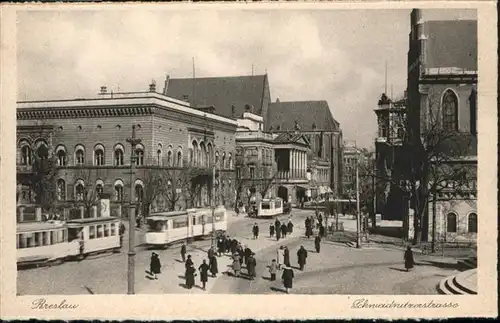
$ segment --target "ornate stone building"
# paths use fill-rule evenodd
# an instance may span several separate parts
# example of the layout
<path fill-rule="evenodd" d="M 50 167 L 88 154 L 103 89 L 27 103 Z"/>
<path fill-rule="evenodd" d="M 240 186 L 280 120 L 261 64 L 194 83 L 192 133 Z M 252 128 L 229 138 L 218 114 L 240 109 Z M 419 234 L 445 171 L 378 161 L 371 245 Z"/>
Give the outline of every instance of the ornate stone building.
<path fill-rule="evenodd" d="M 67 212 L 81 212 L 73 207 L 82 203 L 90 185 L 98 193 L 111 193 L 112 214 L 121 215 L 131 198 L 140 201 L 150 193 L 147 175 L 155 172 L 165 174 L 163 184 L 179 194 L 175 209 L 192 205 L 205 205 L 209 203 L 209 187 L 210 169 L 214 164 L 218 169 L 219 188 L 230 194 L 234 191 L 234 166 L 236 121 L 207 111 L 207 106 L 199 109 L 188 103 L 157 93 L 155 85 L 151 84 L 148 92 L 126 93 L 108 93 L 105 87 L 101 87 L 101 93 L 96 98 L 50 101 L 18 102 L 17 109 L 17 164 L 20 210 L 28 210 L 34 201 L 30 198 L 29 179 L 33 174 L 32 159 L 42 145 L 57 157 L 57 179 L 58 205 Z M 185 169 L 197 169 L 199 176 L 205 179 L 193 193 L 187 185 L 181 185 L 182 180 L 180 174 Z M 131 135 L 135 124 L 135 135 L 142 140 L 136 148 L 137 168 L 135 174 L 130 174 L 131 147 L 127 140 Z M 160 198 L 150 206 L 155 209 L 169 209 L 169 200 Z M 18 213 L 21 220 L 30 212 Z"/>

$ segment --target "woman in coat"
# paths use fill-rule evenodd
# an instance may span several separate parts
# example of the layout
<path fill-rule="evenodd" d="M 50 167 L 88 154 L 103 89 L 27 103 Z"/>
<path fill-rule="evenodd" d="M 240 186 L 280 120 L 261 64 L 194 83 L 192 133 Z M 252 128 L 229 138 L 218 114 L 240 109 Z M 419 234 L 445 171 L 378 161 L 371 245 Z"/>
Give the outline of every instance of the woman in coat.
<path fill-rule="evenodd" d="M 194 286 L 195 282 L 196 271 L 193 265 L 188 265 L 190 266 L 186 268 L 185 275 L 185 280 L 186 286 L 189 290 L 190 289 Z"/>
<path fill-rule="evenodd" d="M 191 255 L 189 255 L 188 254 L 187 259 L 185 263 L 185 267 L 186 269 L 190 266 L 194 266 L 194 264 L 191 258 Z"/>
<path fill-rule="evenodd" d="M 284 258 L 284 250 L 283 246 L 279 246 L 281 247 L 277 250 L 277 261 L 278 269 L 280 269 L 283 264 Z"/>
<path fill-rule="evenodd" d="M 276 273 L 278 269 L 278 265 L 275 259 L 274 258 L 269 266 L 270 278 L 271 281 L 275 281 L 276 279 Z"/>
<path fill-rule="evenodd" d="M 320 247 L 321 239 L 319 235 L 317 236 L 316 236 L 315 240 L 314 244 L 315 242 L 315 248 L 317 253 L 320 253 Z"/>
<path fill-rule="evenodd" d="M 200 278 L 202 285 L 203 290 L 207 289 L 206 288 L 206 283 L 208 280 L 208 275 L 209 265 L 207 264 L 205 259 L 204 259 L 202 264 L 200 265 L 198 269 L 200 273 Z"/>
<path fill-rule="evenodd" d="M 289 250 L 286 246 L 284 249 L 284 254 L 283 263 L 286 267 L 290 267 L 291 266 L 290 263 L 290 255 Z"/>
<path fill-rule="evenodd" d="M 254 257 L 254 253 L 252 253 L 247 260 L 247 268 L 248 274 L 251 280 L 253 280 L 256 275 L 256 260 Z"/>
<path fill-rule="evenodd" d="M 211 258 L 209 259 L 210 265 L 209 267 L 213 277 L 216 277 L 218 272 L 218 266 L 217 257 L 215 255 Z"/>
<path fill-rule="evenodd" d="M 414 264 L 413 252 L 412 251 L 410 246 L 408 246 L 406 252 L 405 250 L 404 258 L 406 271 L 409 271 L 409 269 L 413 268 Z"/>
<path fill-rule="evenodd" d="M 288 294 L 290 289 L 293 287 L 293 282 L 294 274 L 293 270 L 289 267 L 284 267 L 283 269 L 282 278 L 286 293 Z"/>
<path fill-rule="evenodd" d="M 275 232 L 275 228 L 273 223 L 271 223 L 269 227 L 269 231 L 271 239 L 273 237 Z"/>
<path fill-rule="evenodd" d="M 235 276 L 238 277 L 240 276 L 241 267 L 240 258 L 239 254 L 237 253 L 236 252 L 233 256 L 233 261 L 232 266 L 234 273 Z"/>
<path fill-rule="evenodd" d="M 186 247 L 185 243 L 183 243 L 180 250 L 182 261 L 185 262 L 186 260 L 186 256 L 187 250 L 186 252 Z"/>
<path fill-rule="evenodd" d="M 153 274 L 154 279 L 157 279 L 157 274 L 160 273 L 161 273 L 161 264 L 158 256 L 159 255 L 154 252 L 153 252 L 151 257 L 150 264 L 150 271 L 152 276 Z"/>
<path fill-rule="evenodd" d="M 306 263 L 307 254 L 307 250 L 302 246 L 301 246 L 297 253 L 298 259 L 298 263 L 301 271 L 303 271 Z"/>
<path fill-rule="evenodd" d="M 289 220 L 287 226 L 287 230 L 290 235 L 293 231 L 293 224 L 291 220 Z"/>

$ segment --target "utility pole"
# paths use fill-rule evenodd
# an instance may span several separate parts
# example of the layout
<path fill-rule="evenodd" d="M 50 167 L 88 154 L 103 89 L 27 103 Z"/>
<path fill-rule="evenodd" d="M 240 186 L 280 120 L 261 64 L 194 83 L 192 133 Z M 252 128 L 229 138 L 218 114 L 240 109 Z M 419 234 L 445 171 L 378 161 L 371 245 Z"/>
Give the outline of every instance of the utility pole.
<path fill-rule="evenodd" d="M 359 198 L 360 200 L 359 187 L 359 161 L 358 154 L 356 151 L 356 157 L 357 155 L 356 162 L 356 206 L 357 210 L 356 221 L 356 248 L 361 248 L 360 225 L 360 203 Z"/>
<path fill-rule="evenodd" d="M 431 250 L 433 254 L 436 250 L 436 225 L 436 195 L 435 188 L 432 193 L 433 198 L 432 213 L 432 231 Z"/>
<path fill-rule="evenodd" d="M 132 137 L 126 140 L 131 144 L 131 154 L 130 177 L 130 196 L 129 219 L 129 240 L 128 263 L 128 294 L 135 294 L 134 288 L 135 278 L 135 213 L 134 190 L 133 174 L 135 173 L 136 150 L 136 146 L 141 142 L 141 139 L 136 139 L 135 134 L 135 125 L 132 126 Z"/>
<path fill-rule="evenodd" d="M 216 172 L 215 163 L 212 168 L 212 196 L 211 200 L 212 210 L 212 232 L 211 247 L 213 248 L 215 245 L 215 186 L 216 176 Z"/>
<path fill-rule="evenodd" d="M 376 155 L 375 153 L 375 157 L 373 160 L 373 175 L 372 179 L 373 193 L 373 214 L 372 227 L 375 228 L 376 228 L 376 224 L 377 204 L 377 196 L 376 179 L 375 177 L 377 176 L 376 169 Z"/>

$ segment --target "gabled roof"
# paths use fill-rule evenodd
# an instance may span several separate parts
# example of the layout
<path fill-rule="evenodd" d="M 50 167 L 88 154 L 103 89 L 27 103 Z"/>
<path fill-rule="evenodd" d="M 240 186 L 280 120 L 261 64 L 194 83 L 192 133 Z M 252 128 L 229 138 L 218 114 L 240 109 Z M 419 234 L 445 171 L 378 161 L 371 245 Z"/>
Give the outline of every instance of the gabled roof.
<path fill-rule="evenodd" d="M 269 93 L 267 75 L 258 75 L 254 76 L 215 77 L 201 78 L 172 78 L 168 80 L 168 84 L 164 95 L 181 100 L 187 100 L 194 106 L 215 106 L 215 114 L 231 118 L 241 117 L 247 104 L 254 107 L 254 113 L 260 115 L 263 105 L 266 88 Z M 232 106 L 236 107 L 233 116 Z"/>
<path fill-rule="evenodd" d="M 274 102 L 269 105 L 267 118 L 266 129 L 274 131 L 295 130 L 297 124 L 300 131 L 339 130 L 339 124 L 333 117 L 327 102 L 325 101 L 293 101 L 291 102 Z"/>
<path fill-rule="evenodd" d="M 278 144 L 292 143 L 304 145 L 309 146 L 310 144 L 307 138 L 303 135 L 299 133 L 295 134 L 297 133 L 289 132 L 291 133 L 280 133 L 275 139 L 274 137 L 274 142 Z"/>

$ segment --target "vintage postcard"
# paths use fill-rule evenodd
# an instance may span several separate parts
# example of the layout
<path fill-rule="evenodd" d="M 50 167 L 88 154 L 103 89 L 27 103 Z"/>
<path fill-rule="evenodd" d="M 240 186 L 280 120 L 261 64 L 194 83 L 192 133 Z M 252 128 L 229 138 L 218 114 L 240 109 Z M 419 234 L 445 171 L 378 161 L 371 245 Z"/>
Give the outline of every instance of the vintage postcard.
<path fill-rule="evenodd" d="M 497 317 L 497 121 L 497 21 L 495 1 L 375 2 L 353 3 L 344 2 L 314 3 L 43 4 L 1 5 L 1 267 L 2 275 L 0 312 L 2 319 L 275 319 Z"/>

